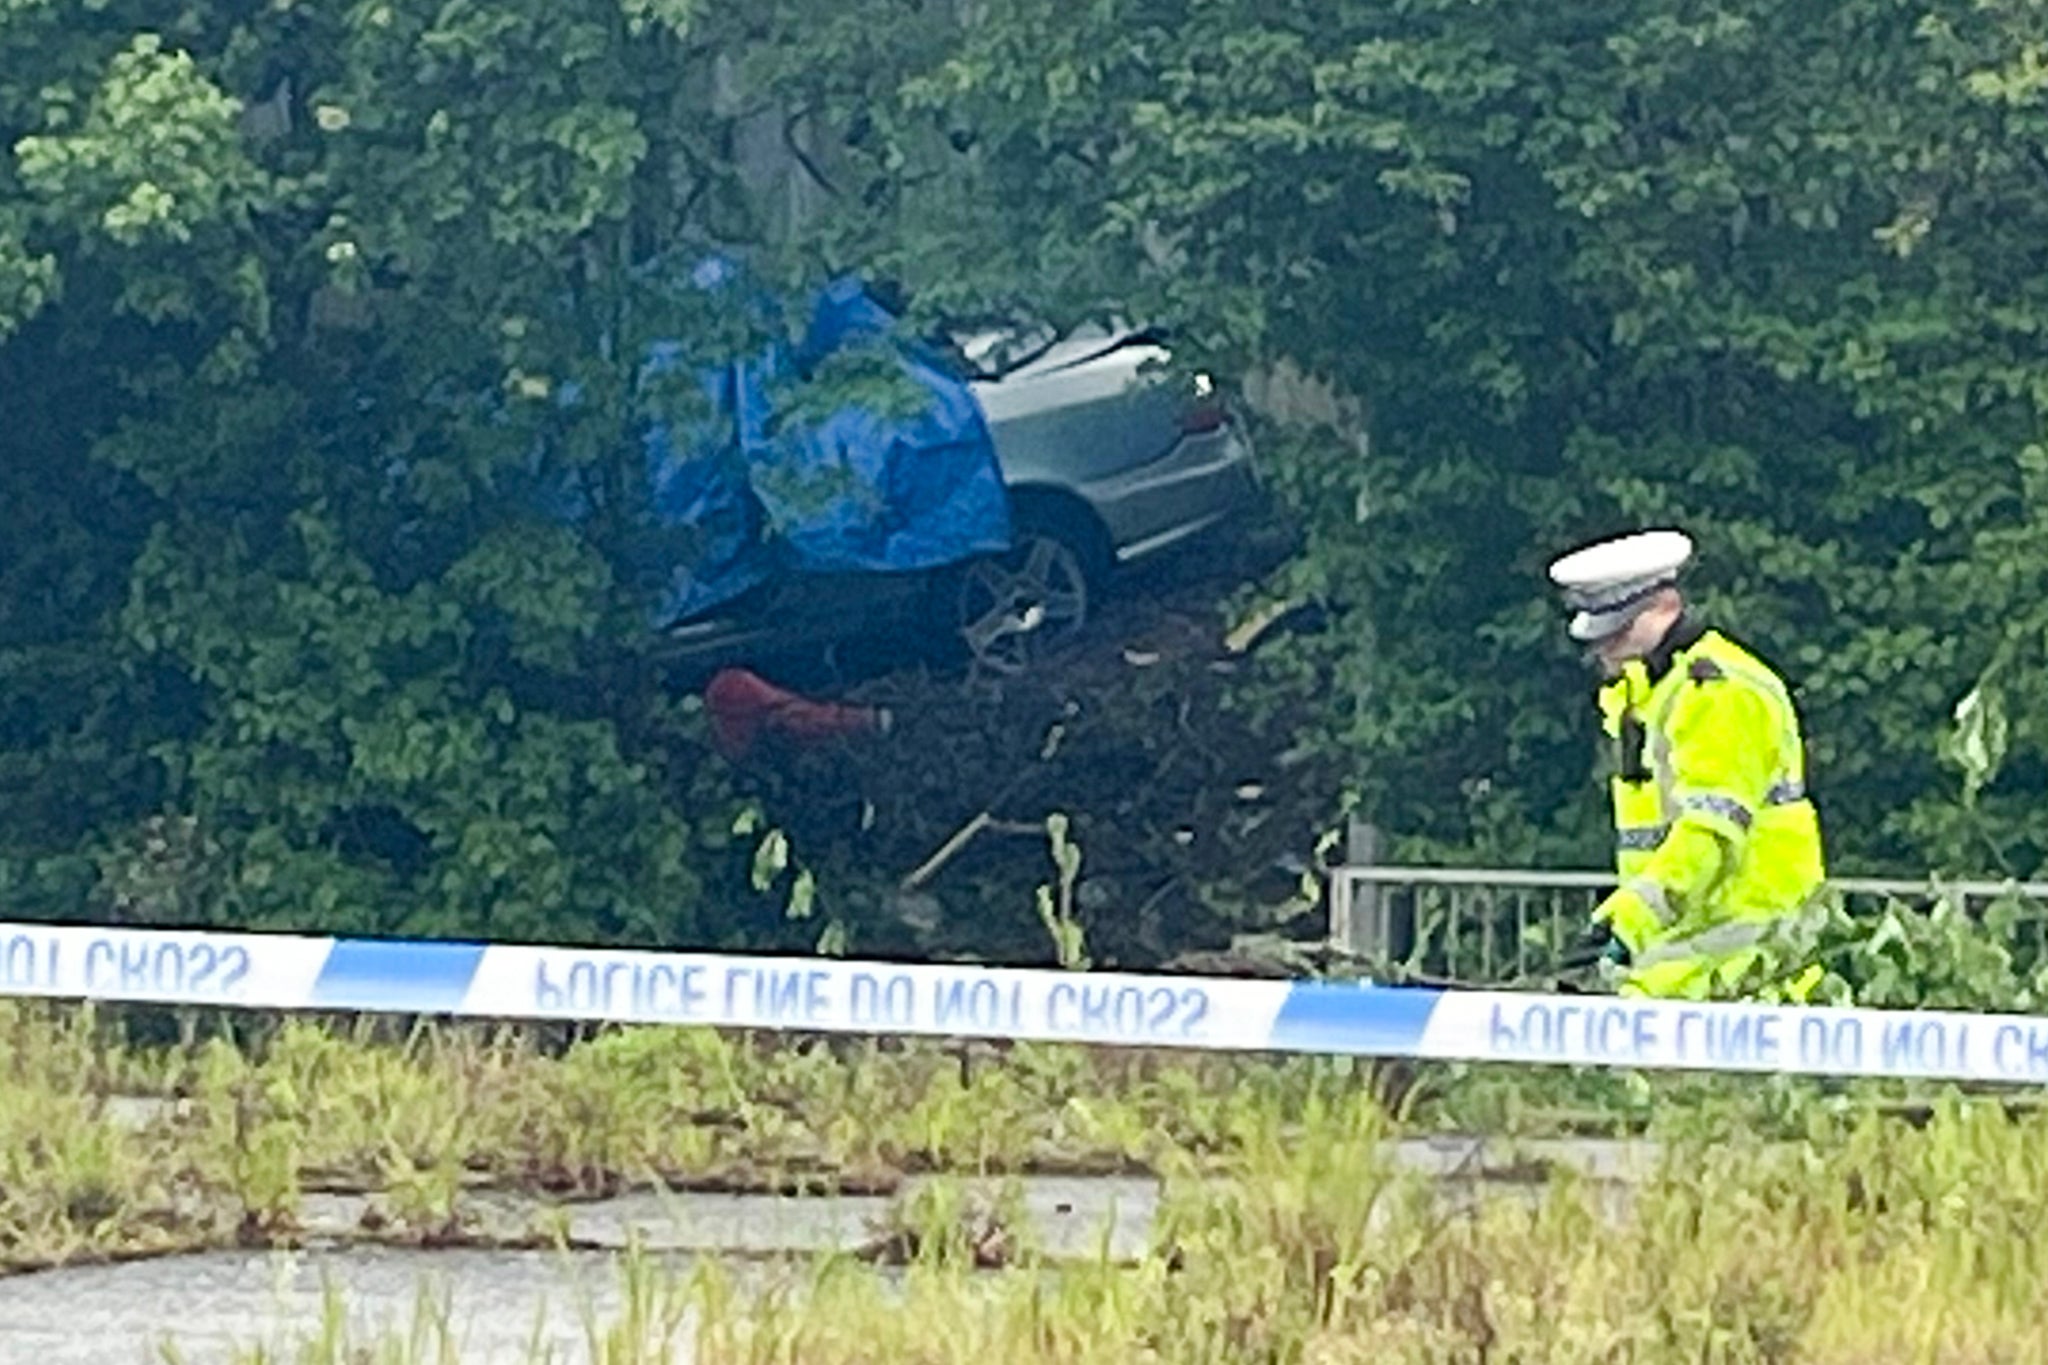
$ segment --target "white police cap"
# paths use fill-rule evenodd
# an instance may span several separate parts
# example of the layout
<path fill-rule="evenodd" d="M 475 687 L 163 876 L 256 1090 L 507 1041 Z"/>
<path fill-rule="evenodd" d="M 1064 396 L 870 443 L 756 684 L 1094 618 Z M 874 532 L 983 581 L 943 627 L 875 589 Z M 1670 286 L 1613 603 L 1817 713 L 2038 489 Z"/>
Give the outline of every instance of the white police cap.
<path fill-rule="evenodd" d="M 1563 591 L 1567 605 L 1576 613 L 1568 628 L 1573 639 L 1585 642 L 1600 640 L 1625 628 L 1651 601 L 1660 589 L 1673 584 L 1694 553 L 1692 538 L 1677 530 L 1655 530 L 1631 534 L 1582 547 L 1551 562 L 1549 576 Z"/>

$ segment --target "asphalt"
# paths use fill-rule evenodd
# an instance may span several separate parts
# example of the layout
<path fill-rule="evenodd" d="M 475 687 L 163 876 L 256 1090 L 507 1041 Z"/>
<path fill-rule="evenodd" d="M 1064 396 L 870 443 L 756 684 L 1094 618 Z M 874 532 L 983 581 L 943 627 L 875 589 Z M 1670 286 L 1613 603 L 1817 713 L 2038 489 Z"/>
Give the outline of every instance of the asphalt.
<path fill-rule="evenodd" d="M 871 1247 L 889 1229 L 893 1210 L 917 1191 L 913 1181 L 895 1197 L 790 1198 L 640 1191 L 612 1199 L 559 1206 L 504 1192 L 478 1191 L 465 1197 L 464 1213 L 483 1235 L 510 1242 L 538 1234 L 560 1239 L 555 1250 L 417 1249 L 361 1244 L 357 1239 L 373 1197 L 317 1195 L 304 1204 L 309 1248 L 298 1252 L 214 1252 L 113 1265 L 66 1268 L 0 1280 L 0 1361 L 56 1365 L 228 1365 L 238 1348 L 268 1347 L 281 1365 L 298 1365 L 293 1342 L 319 1330 L 331 1289 L 358 1329 L 409 1329 L 423 1302 L 446 1304 L 461 1363 L 526 1365 L 535 1344 L 557 1365 L 593 1363 L 588 1323 L 605 1323 L 620 1310 L 622 1254 L 634 1244 L 669 1273 L 686 1273 L 698 1259 L 715 1255 L 750 1275 L 760 1259 Z M 1482 1193 L 1535 1196 L 1556 1167 L 1576 1171 L 1616 1212 L 1626 1207 L 1628 1189 L 1652 1169 L 1657 1152 L 1643 1145 L 1584 1141 L 1501 1144 L 1449 1137 L 1403 1141 L 1388 1150 L 1397 1166 L 1432 1180 L 1451 1204 L 1467 1203 Z M 1134 1259 L 1150 1244 L 1160 1189 L 1150 1177 L 1041 1177 L 1019 1181 L 1026 1235 L 1042 1253 L 1061 1258 Z M 688 1323 L 680 1323 L 671 1348 L 676 1365 L 689 1361 Z M 969 1182 L 969 1194 L 990 1199 L 1000 1182 Z"/>

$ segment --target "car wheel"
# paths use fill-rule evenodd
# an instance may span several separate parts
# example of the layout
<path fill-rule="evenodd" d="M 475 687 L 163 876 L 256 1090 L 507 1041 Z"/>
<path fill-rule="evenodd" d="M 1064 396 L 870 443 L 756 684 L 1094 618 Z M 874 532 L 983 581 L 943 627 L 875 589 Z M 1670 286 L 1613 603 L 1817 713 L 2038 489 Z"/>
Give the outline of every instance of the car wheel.
<path fill-rule="evenodd" d="M 1092 587 L 1088 553 L 1069 536 L 1049 527 L 1030 529 L 1020 526 L 1011 551 L 980 559 L 964 567 L 957 582 L 955 622 L 970 657 L 976 665 L 993 672 L 1014 674 L 1071 639 L 1091 620 Z"/>

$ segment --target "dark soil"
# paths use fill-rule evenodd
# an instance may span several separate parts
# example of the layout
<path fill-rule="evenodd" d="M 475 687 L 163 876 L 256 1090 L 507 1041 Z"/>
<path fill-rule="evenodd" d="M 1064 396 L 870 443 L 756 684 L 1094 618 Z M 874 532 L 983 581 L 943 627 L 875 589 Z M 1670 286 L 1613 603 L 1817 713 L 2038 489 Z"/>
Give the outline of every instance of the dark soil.
<path fill-rule="evenodd" d="M 967 666 L 920 665 L 831 680 L 807 676 L 808 695 L 888 708 L 889 734 L 753 755 L 739 768 L 744 785 L 790 838 L 793 856 L 815 874 L 819 898 L 810 920 L 791 929 L 814 933 L 833 917 L 850 926 L 859 956 L 1052 963 L 1055 947 L 1037 911 L 1037 887 L 1059 888 L 1045 822 L 1063 812 L 1082 860 L 1071 898 L 1093 967 L 1158 968 L 1195 953 L 1206 970 L 1230 970 L 1237 935 L 1321 936 L 1320 915 L 1299 903 L 1301 879 L 1334 815 L 1338 778 L 1329 763 L 1292 745 L 1288 715 L 1263 725 L 1239 705 L 1248 683 L 1273 697 L 1277 685 L 1260 677 L 1263 650 L 1314 623 L 1297 610 L 1240 651 L 1225 642 L 1256 601 L 1243 597 L 1277 561 L 1273 549 L 1248 537 L 1195 544 L 1114 581 L 1091 625 L 1021 673 L 999 677 Z M 764 895 L 765 915 L 780 915 L 781 899 Z"/>

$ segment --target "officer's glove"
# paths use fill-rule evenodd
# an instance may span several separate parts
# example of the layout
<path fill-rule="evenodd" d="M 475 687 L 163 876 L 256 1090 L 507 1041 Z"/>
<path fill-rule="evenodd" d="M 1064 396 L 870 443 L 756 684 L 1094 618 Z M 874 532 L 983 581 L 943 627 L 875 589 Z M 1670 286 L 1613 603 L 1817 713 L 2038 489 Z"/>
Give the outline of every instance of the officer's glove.
<path fill-rule="evenodd" d="M 1593 954 L 1594 962 L 1625 965 L 1630 957 L 1629 949 L 1614 933 L 1610 925 L 1596 919 L 1590 926 L 1585 936 L 1585 949 Z"/>
<path fill-rule="evenodd" d="M 1653 938 L 1662 924 L 1657 912 L 1641 894 L 1631 887 L 1622 887 L 1608 896 L 1593 912 L 1594 923 L 1607 925 L 1631 955 L 1638 954 Z"/>

